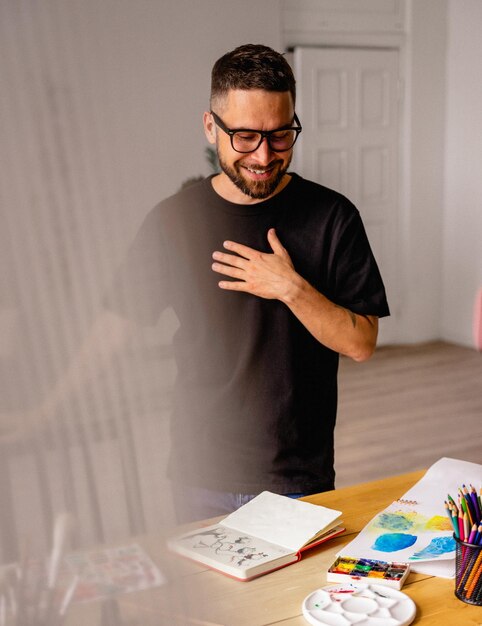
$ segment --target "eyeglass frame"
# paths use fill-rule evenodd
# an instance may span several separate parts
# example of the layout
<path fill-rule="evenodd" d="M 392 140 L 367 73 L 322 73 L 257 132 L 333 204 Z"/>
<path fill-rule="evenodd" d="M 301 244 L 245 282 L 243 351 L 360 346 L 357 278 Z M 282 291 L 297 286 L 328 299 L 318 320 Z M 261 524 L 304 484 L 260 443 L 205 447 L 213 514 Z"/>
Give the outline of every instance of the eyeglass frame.
<path fill-rule="evenodd" d="M 215 112 L 211 110 L 210 113 L 213 117 L 215 124 L 230 137 L 231 146 L 233 150 L 241 154 L 248 154 L 256 151 L 260 146 L 266 137 L 270 148 L 274 152 L 286 152 L 292 149 L 297 140 L 299 135 L 302 131 L 302 126 L 295 112 L 294 114 L 293 121 L 291 124 L 283 126 L 279 128 L 268 131 L 264 131 L 255 129 L 243 128 L 239 128 L 231 129 L 227 127 L 223 121 Z M 248 151 L 241 151 L 236 149 L 233 144 L 234 135 L 239 132 L 248 132 L 260 134 L 260 140 L 256 148 Z M 276 150 L 271 146 L 270 137 L 272 134 L 284 130 L 294 130 L 296 133 L 293 143 L 290 147 L 283 150 Z M 292 126 L 293 123 L 297 124 L 296 126 Z"/>

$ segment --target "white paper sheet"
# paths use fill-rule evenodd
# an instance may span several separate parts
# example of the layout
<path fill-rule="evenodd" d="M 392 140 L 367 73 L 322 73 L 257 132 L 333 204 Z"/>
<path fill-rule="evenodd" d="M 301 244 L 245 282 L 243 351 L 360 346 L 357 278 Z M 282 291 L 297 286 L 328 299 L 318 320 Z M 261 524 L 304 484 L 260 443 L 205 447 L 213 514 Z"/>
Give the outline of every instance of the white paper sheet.
<path fill-rule="evenodd" d="M 479 490 L 482 485 L 482 465 L 470 462 L 448 458 L 442 458 L 431 466 L 427 471 L 422 479 L 404 494 L 403 498 L 417 501 L 422 505 L 445 515 L 444 503 L 449 493 L 455 500 L 458 493 L 458 488 L 464 484 L 468 485 L 471 484 Z"/>
<path fill-rule="evenodd" d="M 482 465 L 443 457 L 433 465 L 418 482 L 399 499 L 373 518 L 357 536 L 338 553 L 349 556 L 401 561 L 410 563 L 413 571 L 452 579 L 455 573 L 455 545 L 452 526 L 446 515 L 444 502 L 449 494 L 456 498 L 459 486 L 472 484 L 479 490 L 482 483 Z"/>

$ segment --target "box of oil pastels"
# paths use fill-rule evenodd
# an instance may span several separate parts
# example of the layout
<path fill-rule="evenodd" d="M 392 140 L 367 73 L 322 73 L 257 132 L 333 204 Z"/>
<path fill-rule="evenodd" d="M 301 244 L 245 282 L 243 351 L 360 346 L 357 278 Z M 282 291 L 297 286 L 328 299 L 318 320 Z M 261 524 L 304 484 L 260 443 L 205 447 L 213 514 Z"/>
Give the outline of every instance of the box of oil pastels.
<path fill-rule="evenodd" d="M 408 563 L 389 562 L 371 559 L 360 558 L 356 558 L 345 556 L 339 556 L 327 571 L 327 582 L 351 582 L 356 581 L 368 584 L 372 583 L 391 587 L 400 590 L 404 583 L 410 571 L 410 567 Z"/>

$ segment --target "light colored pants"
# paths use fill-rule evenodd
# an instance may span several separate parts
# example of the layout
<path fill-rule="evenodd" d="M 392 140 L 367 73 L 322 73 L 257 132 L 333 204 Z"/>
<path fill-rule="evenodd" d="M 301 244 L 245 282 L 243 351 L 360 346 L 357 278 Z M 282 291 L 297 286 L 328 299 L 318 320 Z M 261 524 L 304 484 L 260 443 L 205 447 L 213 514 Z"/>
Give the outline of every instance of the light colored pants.
<path fill-rule="evenodd" d="M 217 516 L 229 514 L 253 499 L 258 494 L 247 494 L 217 491 L 199 487 L 193 487 L 181 485 L 176 485 L 173 490 L 173 499 L 177 522 L 181 524 Z M 301 493 L 283 494 L 292 498 L 301 497 L 306 494 Z"/>

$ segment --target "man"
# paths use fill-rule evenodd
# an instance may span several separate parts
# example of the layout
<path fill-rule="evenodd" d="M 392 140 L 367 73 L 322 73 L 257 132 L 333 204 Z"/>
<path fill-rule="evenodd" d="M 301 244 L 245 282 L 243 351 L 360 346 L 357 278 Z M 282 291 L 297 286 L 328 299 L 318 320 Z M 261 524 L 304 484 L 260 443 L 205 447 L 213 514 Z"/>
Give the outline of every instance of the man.
<path fill-rule="evenodd" d="M 341 195 L 288 171 L 296 139 L 302 129 L 295 112 L 295 79 L 283 56 L 262 45 L 245 45 L 225 55 L 213 65 L 210 110 L 203 115 L 207 140 L 216 146 L 222 172 L 187 187 L 154 208 L 145 219 L 105 301 L 106 309 L 66 376 L 51 393 L 42 411 L 47 416 L 92 371 L 92 363 L 100 363 L 124 342 L 134 324 L 155 324 L 165 307 L 173 308 L 180 323 L 173 342 L 177 368 L 171 423 L 171 450 L 169 468 L 179 523 L 229 512 L 264 490 L 295 496 L 334 488 L 334 431 L 337 403 L 337 371 L 340 352 L 360 362 L 370 357 L 376 345 L 378 318 L 389 314 L 383 284 L 357 209 Z"/>
<path fill-rule="evenodd" d="M 172 420 L 172 448 L 169 472 L 173 480 L 179 522 L 229 512 L 264 489 L 293 496 L 334 488 L 334 431 L 337 401 L 337 371 L 340 352 L 360 362 L 370 357 L 376 345 L 378 318 L 389 314 L 383 284 L 357 210 L 344 196 L 287 171 L 301 126 L 295 112 L 295 79 L 284 57 L 264 45 L 244 45 L 221 57 L 213 67 L 210 110 L 204 114 L 204 129 L 208 141 L 216 146 L 221 172 L 187 188 L 161 203 L 148 215 L 121 270 L 113 294 L 130 289 L 129 306 L 112 296 L 107 306 L 142 323 L 154 323 L 165 306 L 172 306 L 180 322 L 174 343 L 178 371 Z"/>

